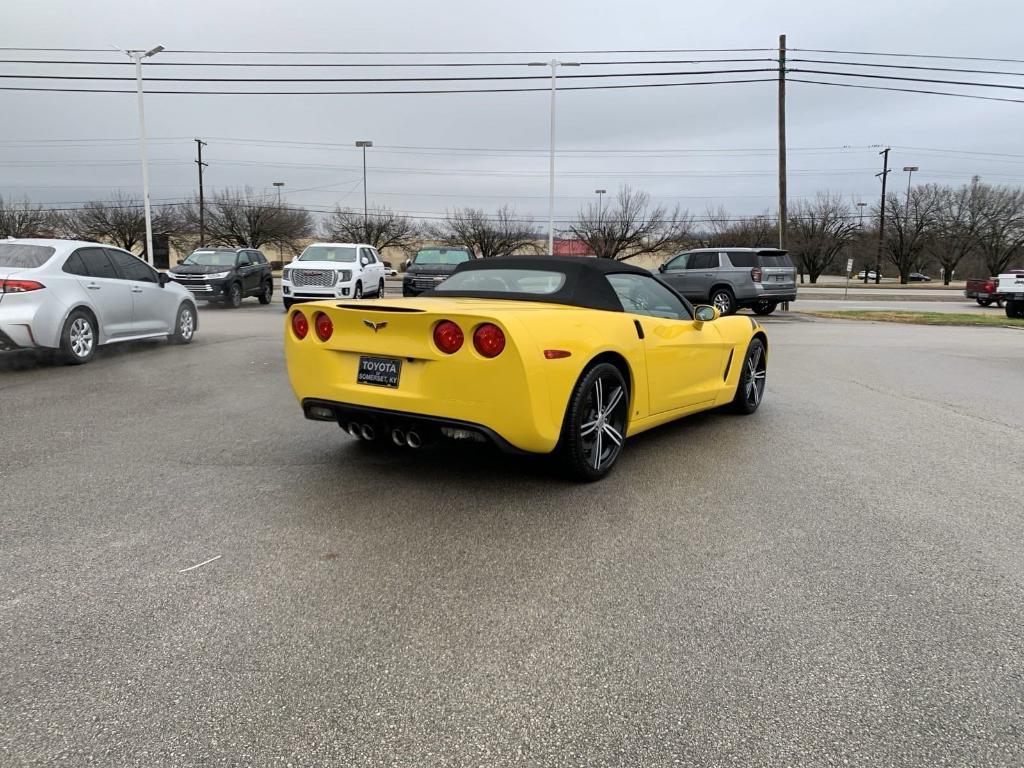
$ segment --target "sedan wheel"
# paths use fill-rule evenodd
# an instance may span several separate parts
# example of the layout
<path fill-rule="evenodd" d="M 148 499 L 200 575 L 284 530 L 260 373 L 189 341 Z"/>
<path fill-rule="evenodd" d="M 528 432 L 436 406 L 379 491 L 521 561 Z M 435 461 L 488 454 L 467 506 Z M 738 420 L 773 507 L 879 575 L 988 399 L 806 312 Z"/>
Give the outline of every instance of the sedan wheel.
<path fill-rule="evenodd" d="M 589 370 L 581 377 L 571 399 L 563 434 L 563 448 L 569 471 L 579 479 L 591 481 L 604 477 L 612 468 L 621 453 L 626 434 L 628 415 L 628 392 L 622 375 L 615 366 L 603 362 Z"/>
<path fill-rule="evenodd" d="M 766 381 L 766 358 L 764 344 L 760 338 L 753 338 L 750 343 L 743 364 L 735 396 L 732 403 L 733 410 L 742 414 L 751 414 L 757 410 L 764 396 Z"/>
<path fill-rule="evenodd" d="M 179 309 L 176 320 L 175 329 L 168 339 L 173 343 L 178 344 L 186 344 L 190 343 L 195 333 L 196 323 L 195 309 L 189 304 L 183 304 Z"/>
<path fill-rule="evenodd" d="M 89 315 L 81 311 L 75 311 L 69 317 L 61 336 L 61 349 L 64 359 L 67 363 L 76 365 L 88 362 L 94 356 L 97 338 L 97 332 L 93 321 Z"/>

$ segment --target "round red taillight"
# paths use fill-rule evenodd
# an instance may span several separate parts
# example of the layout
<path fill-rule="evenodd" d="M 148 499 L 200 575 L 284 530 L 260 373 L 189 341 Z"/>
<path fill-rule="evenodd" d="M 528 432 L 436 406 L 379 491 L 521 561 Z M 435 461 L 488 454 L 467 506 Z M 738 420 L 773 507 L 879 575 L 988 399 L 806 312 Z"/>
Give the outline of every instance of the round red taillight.
<path fill-rule="evenodd" d="M 314 318 L 314 324 L 317 337 L 322 341 L 329 340 L 333 332 L 333 324 L 330 318 L 325 313 L 317 313 Z"/>
<path fill-rule="evenodd" d="M 495 325 L 490 323 L 485 323 L 476 328 L 473 335 L 474 346 L 479 354 L 487 358 L 493 358 L 500 354 L 505 347 L 506 341 L 505 336 L 501 329 Z"/>
<path fill-rule="evenodd" d="M 443 320 L 434 327 L 433 337 L 435 345 L 443 352 L 447 354 L 452 354 L 460 349 L 464 342 L 464 336 L 462 331 L 456 323 L 448 320 Z"/>
<path fill-rule="evenodd" d="M 303 313 L 296 311 L 292 316 L 291 321 L 292 329 L 295 335 L 300 339 L 304 339 L 309 331 L 309 323 Z"/>

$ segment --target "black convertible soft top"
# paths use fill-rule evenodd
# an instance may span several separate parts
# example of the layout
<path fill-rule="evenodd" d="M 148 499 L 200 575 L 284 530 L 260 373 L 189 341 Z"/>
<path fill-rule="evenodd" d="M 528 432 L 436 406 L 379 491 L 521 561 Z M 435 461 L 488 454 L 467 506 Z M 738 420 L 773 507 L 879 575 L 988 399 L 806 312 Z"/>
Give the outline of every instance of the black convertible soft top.
<path fill-rule="evenodd" d="M 557 292 L 541 294 L 517 292 L 513 293 L 490 291 L 441 291 L 429 290 L 422 295 L 431 296 L 510 299 L 514 300 L 544 302 L 611 311 L 622 311 L 622 305 L 605 276 L 614 273 L 640 274 L 652 279 L 656 279 L 649 270 L 614 260 L 591 257 L 547 256 L 506 256 L 483 259 L 475 259 L 459 264 L 454 274 L 470 271 L 501 269 L 541 270 L 551 272 L 559 272 L 565 275 L 565 281 Z"/>

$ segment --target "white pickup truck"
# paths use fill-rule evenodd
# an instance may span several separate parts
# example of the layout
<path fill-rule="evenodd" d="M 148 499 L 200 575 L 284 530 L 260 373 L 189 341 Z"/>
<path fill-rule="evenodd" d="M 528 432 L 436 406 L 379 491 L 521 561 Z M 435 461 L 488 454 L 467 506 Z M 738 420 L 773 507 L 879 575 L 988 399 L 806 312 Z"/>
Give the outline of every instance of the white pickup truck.
<path fill-rule="evenodd" d="M 1024 270 L 1018 270 L 1014 272 L 999 274 L 997 292 L 1004 296 L 1006 317 L 1011 318 L 1024 318 Z"/>

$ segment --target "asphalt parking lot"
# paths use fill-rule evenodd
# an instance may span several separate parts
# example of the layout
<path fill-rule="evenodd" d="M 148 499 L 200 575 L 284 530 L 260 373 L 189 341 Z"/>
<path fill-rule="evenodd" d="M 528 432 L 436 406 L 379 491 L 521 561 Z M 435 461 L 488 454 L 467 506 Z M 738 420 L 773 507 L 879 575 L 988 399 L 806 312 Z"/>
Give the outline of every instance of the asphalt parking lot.
<path fill-rule="evenodd" d="M 1024 333 L 1006 329 L 921 327 L 772 317 L 768 398 L 755 416 L 701 415 L 636 438 L 606 482 L 583 486 L 563 481 L 546 460 L 528 461 L 477 451 L 373 451 L 331 425 L 304 421 L 289 389 L 281 351 L 282 309 L 248 303 L 242 310 L 203 309 L 196 343 L 182 348 L 154 342 L 102 350 L 92 364 L 74 369 L 20 356 L 0 358 L 0 531 L 0 765 L 571 766 L 1020 766 L 1024 761 L 1024 511 L 1022 504 Z"/>

